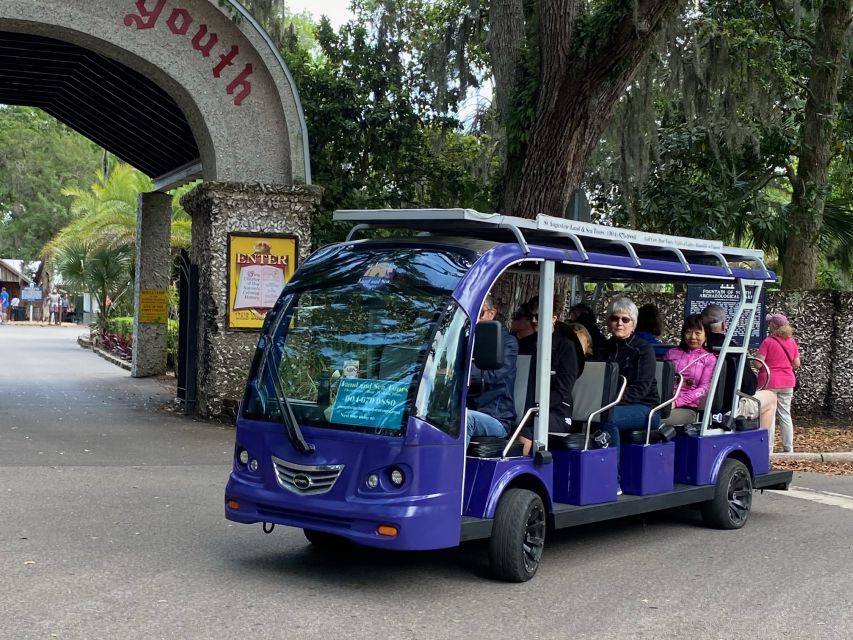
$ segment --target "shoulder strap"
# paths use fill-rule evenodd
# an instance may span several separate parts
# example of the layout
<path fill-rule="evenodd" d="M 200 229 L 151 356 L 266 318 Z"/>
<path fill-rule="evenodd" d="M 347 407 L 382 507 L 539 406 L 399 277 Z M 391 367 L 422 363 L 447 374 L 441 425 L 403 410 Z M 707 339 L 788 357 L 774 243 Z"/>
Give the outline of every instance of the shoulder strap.
<path fill-rule="evenodd" d="M 793 361 L 786 348 L 785 348 L 783 343 L 775 336 L 771 336 L 779 345 L 780 347 L 783 351 L 788 359 L 790 364 L 793 365 Z"/>

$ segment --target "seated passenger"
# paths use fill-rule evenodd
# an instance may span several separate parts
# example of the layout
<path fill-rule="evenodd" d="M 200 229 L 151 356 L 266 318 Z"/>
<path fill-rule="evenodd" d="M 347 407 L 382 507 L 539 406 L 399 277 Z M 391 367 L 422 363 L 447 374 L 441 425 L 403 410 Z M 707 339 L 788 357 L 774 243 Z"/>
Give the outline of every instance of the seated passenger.
<path fill-rule="evenodd" d="M 556 310 L 551 320 L 552 333 L 551 358 L 550 367 L 551 371 L 548 432 L 568 433 L 572 423 L 572 393 L 575 381 L 579 374 L 579 363 L 577 351 L 573 341 L 556 328 L 558 323 Z M 523 446 L 524 455 L 529 455 L 532 448 L 534 435 L 532 421 L 522 429 L 519 439 Z M 538 303 L 535 299 L 528 304 L 538 319 Z M 529 370 L 535 373 L 537 365 L 535 349 Z M 559 301 L 555 299 L 554 309 L 560 309 Z M 537 339 L 539 334 L 533 334 Z M 533 375 L 531 381 L 536 379 Z"/>
<path fill-rule="evenodd" d="M 515 407 L 513 398 L 518 350 L 518 342 L 502 324 L 504 352 L 503 365 L 501 369 L 482 371 L 472 363 L 466 420 L 466 448 L 472 436 L 483 436 L 506 437 L 516 422 Z M 495 320 L 498 311 L 491 295 L 487 295 L 477 322 Z"/>
<path fill-rule="evenodd" d="M 656 306 L 652 304 L 644 304 L 638 310 L 637 326 L 635 331 L 635 335 L 640 338 L 651 344 L 657 344 L 661 343 L 660 336 L 662 332 L 660 316 Z"/>
<path fill-rule="evenodd" d="M 708 394 L 717 358 L 707 347 L 705 328 L 700 314 L 692 314 L 685 319 L 682 326 L 680 345 L 669 350 L 666 354 L 664 360 L 673 362 L 675 372 L 683 377 L 684 381 L 679 394 L 672 406 L 670 414 L 663 422 L 667 424 L 688 424 L 696 422 L 699 410 L 703 405 Z M 677 379 L 674 383 L 673 393 L 678 384 Z"/>
<path fill-rule="evenodd" d="M 590 335 L 592 340 L 592 357 L 597 360 L 605 359 L 607 355 L 607 340 L 602 333 L 598 326 L 596 317 L 594 311 L 587 304 L 576 304 L 571 307 L 569 311 L 568 318 L 569 322 L 576 322 L 584 326 Z"/>
<path fill-rule="evenodd" d="M 750 366 L 744 366 L 740 392 L 752 397 L 739 399 L 738 415 L 753 419 L 758 418 L 760 428 L 770 430 L 774 425 L 777 402 L 776 394 L 768 389 L 758 390 L 758 382 L 756 374 Z M 727 330 L 726 311 L 718 304 L 709 304 L 702 312 L 703 321 L 706 327 L 708 346 L 712 348 L 721 348 L 723 344 Z M 737 355 L 727 356 L 727 364 L 730 370 L 736 370 L 737 362 Z"/>
<path fill-rule="evenodd" d="M 621 297 L 613 299 L 608 306 L 608 326 L 612 337 L 607 342 L 607 360 L 616 363 L 619 367 L 619 375 L 626 378 L 627 384 L 624 394 L 620 403 L 611 409 L 609 419 L 601 426 L 601 430 L 610 434 L 612 445 L 618 449 L 620 445 L 620 432 L 624 430 L 645 429 L 651 409 L 660 403 L 655 376 L 656 368 L 656 360 L 651 345 L 634 335 L 634 327 L 636 323 L 638 312 L 636 305 L 629 298 Z M 652 419 L 652 428 L 658 428 L 660 421 L 659 415 L 655 414 Z"/>
<path fill-rule="evenodd" d="M 523 303 L 515 312 L 512 317 L 511 330 L 511 334 L 517 339 L 519 348 L 518 355 L 531 355 L 536 351 L 537 329 L 537 321 L 538 319 L 528 303 Z"/>

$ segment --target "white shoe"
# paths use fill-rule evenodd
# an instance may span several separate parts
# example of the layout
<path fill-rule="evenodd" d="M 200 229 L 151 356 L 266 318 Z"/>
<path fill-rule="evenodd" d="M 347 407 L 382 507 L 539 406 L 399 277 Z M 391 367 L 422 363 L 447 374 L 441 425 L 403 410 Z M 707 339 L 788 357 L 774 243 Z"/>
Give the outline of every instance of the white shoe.
<path fill-rule="evenodd" d="M 617 496 L 619 496 L 623 494 L 622 490 L 620 486 L 617 486 L 617 493 L 616 491 Z"/>

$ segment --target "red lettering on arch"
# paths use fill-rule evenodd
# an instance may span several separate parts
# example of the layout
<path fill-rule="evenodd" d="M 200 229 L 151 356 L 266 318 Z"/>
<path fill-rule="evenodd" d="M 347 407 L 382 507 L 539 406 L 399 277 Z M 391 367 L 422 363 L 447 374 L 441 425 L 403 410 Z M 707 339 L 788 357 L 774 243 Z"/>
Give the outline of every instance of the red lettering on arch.
<path fill-rule="evenodd" d="M 157 0 L 155 7 L 151 10 L 146 9 L 146 0 L 136 0 L 135 4 L 139 15 L 131 13 L 124 16 L 123 23 L 128 27 L 135 25 L 138 30 L 149 29 L 154 27 L 165 5 L 166 0 Z"/>
<path fill-rule="evenodd" d="M 253 68 L 251 64 L 246 64 L 243 70 L 232 82 L 227 85 L 226 90 L 229 95 L 233 94 L 238 86 L 242 88 L 239 94 L 234 97 L 234 104 L 239 106 L 246 97 L 250 94 L 252 85 L 247 79 L 252 74 Z"/>
<path fill-rule="evenodd" d="M 179 35 L 185 35 L 189 29 L 192 22 L 192 18 L 187 10 L 182 8 L 173 9 L 167 21 L 167 25 L 172 33 Z M 181 20 L 181 25 L 178 24 L 179 17 Z"/>
<path fill-rule="evenodd" d="M 201 53 L 205 57 L 209 57 L 212 49 L 218 42 L 218 37 L 216 33 L 211 33 L 204 44 L 202 40 L 208 33 L 208 28 L 206 24 L 200 24 L 198 31 L 192 40 L 192 44 L 193 48 Z"/>
<path fill-rule="evenodd" d="M 222 72 L 227 66 L 231 66 L 233 64 L 233 60 L 239 52 L 239 47 L 234 44 L 226 55 L 220 55 L 220 61 L 214 68 L 212 72 L 214 77 L 219 78 Z"/>

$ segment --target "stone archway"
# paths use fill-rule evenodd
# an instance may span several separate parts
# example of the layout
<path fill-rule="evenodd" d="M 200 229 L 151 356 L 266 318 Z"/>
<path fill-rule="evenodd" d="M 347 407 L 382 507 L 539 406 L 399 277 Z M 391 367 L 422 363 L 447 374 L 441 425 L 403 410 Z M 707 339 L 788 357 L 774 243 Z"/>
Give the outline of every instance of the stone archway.
<path fill-rule="evenodd" d="M 184 204 L 193 217 L 192 259 L 200 264 L 199 377 L 199 410 L 203 415 L 219 413 L 228 396 L 240 392 L 230 373 L 244 369 L 256 335 L 228 331 L 225 248 L 228 234 L 236 231 L 273 232 L 285 228 L 297 231 L 300 257 L 305 257 L 310 247 L 308 221 L 319 200 L 319 190 L 310 186 L 311 179 L 306 127 L 296 88 L 287 68 L 265 32 L 239 3 L 233 0 L 0 0 L 0 102 L 40 107 L 152 177 L 160 193 L 191 179 L 203 178 L 206 184 Z M 167 196 L 157 193 L 140 196 L 137 236 L 136 320 L 133 376 L 157 374 L 165 365 L 166 325 L 139 315 L 140 304 L 160 304 L 169 279 L 169 204 Z"/>

